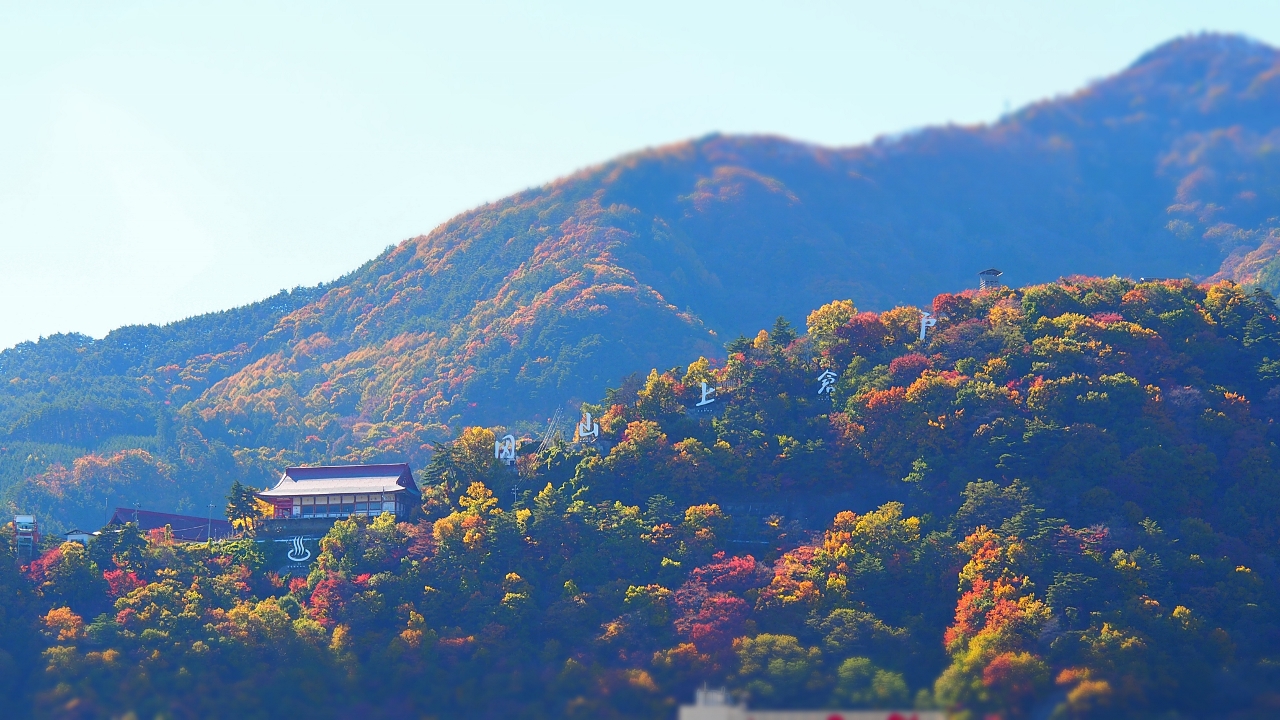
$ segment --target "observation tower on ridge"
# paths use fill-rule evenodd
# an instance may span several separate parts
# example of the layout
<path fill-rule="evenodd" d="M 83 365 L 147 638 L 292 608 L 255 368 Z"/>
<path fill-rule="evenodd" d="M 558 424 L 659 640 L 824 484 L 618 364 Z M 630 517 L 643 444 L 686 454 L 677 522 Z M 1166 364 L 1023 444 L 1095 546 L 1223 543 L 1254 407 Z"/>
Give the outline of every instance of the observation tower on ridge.
<path fill-rule="evenodd" d="M 17 558 L 20 563 L 24 554 L 29 562 L 34 559 L 38 551 L 40 540 L 39 527 L 34 515 L 15 515 L 13 521 L 15 552 Z"/>

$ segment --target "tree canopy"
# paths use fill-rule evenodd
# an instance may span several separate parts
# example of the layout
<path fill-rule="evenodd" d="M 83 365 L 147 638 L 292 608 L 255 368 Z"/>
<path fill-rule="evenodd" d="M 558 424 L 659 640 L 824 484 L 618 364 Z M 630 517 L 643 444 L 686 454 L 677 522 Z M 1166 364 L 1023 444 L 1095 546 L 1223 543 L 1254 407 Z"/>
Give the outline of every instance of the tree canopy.
<path fill-rule="evenodd" d="M 306 575 L 287 569 L 285 544 L 245 539 L 187 546 L 162 529 L 143 534 L 131 525 L 81 544 L 50 544 L 27 566 L 0 557 L 0 692 L 6 705 L 40 717 L 207 717 L 211 716 L 668 717 L 702 682 L 723 683 L 758 707 L 938 707 L 969 717 L 1150 717 L 1269 714 L 1280 685 L 1273 656 L 1280 632 L 1275 551 L 1280 535 L 1275 419 L 1280 410 L 1280 320 L 1273 299 L 1230 283 L 1077 278 L 1047 285 L 940 295 L 930 309 L 940 321 L 921 342 L 916 307 L 870 314 L 843 300 L 816 309 L 794 336 L 785 321 L 735 343 L 727 359 L 656 370 L 585 405 L 601 426 L 596 443 L 522 443 L 514 468 L 493 460 L 493 428 L 470 427 L 442 445 L 417 475 L 424 501 L 407 523 L 390 517 L 338 521 L 316 545 Z M 700 412 L 703 382 L 715 389 L 716 412 Z M 828 369 L 837 376 L 829 393 L 817 379 Z M 112 471 L 85 467 L 86 480 Z"/>

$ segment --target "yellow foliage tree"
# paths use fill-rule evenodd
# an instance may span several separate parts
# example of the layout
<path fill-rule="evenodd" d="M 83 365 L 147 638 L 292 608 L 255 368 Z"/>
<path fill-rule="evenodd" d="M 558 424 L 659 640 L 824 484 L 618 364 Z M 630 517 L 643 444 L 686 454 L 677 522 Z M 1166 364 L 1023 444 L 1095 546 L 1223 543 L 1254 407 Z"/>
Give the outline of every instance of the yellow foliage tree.
<path fill-rule="evenodd" d="M 836 331 L 858 313 L 857 309 L 851 300 L 838 300 L 822 306 L 810 313 L 806 320 L 807 330 L 815 350 L 821 352 L 829 348 L 837 342 Z"/>
<path fill-rule="evenodd" d="M 491 430 L 481 427 L 466 427 L 454 443 L 454 460 L 467 476 L 472 480 L 485 476 L 494 459 L 494 446 L 496 439 L 496 434 Z"/>

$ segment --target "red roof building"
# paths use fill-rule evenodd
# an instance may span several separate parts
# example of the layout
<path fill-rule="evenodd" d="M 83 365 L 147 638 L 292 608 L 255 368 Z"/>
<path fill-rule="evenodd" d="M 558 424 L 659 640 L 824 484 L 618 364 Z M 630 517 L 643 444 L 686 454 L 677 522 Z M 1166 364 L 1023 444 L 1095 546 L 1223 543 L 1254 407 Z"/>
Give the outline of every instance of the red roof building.
<path fill-rule="evenodd" d="M 210 540 L 210 533 L 213 539 L 222 539 L 232 536 L 235 531 L 231 523 L 223 519 L 181 515 L 129 508 L 116 508 L 106 527 L 118 527 L 133 522 L 144 532 L 169 526 L 175 540 L 187 542 L 204 542 Z"/>
<path fill-rule="evenodd" d="M 408 464 L 395 464 L 303 467 L 288 467 L 275 486 L 256 494 L 259 498 L 272 504 L 275 509 L 274 518 L 278 520 L 298 520 L 314 518 L 346 518 L 354 516 L 375 517 L 385 512 L 394 514 L 397 519 L 404 519 L 422 500 Z"/>

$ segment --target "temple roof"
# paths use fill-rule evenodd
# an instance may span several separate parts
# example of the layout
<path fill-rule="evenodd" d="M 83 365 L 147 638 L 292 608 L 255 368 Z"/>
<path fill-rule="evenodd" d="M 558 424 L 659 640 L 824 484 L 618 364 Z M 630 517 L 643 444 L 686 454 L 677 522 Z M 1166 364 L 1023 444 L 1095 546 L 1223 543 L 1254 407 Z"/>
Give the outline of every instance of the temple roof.
<path fill-rule="evenodd" d="M 406 491 L 416 495 L 419 491 L 413 479 L 411 469 L 406 463 L 396 464 L 305 467 L 288 467 L 275 486 L 256 494 L 263 498 L 317 495 L 391 492 Z"/>

